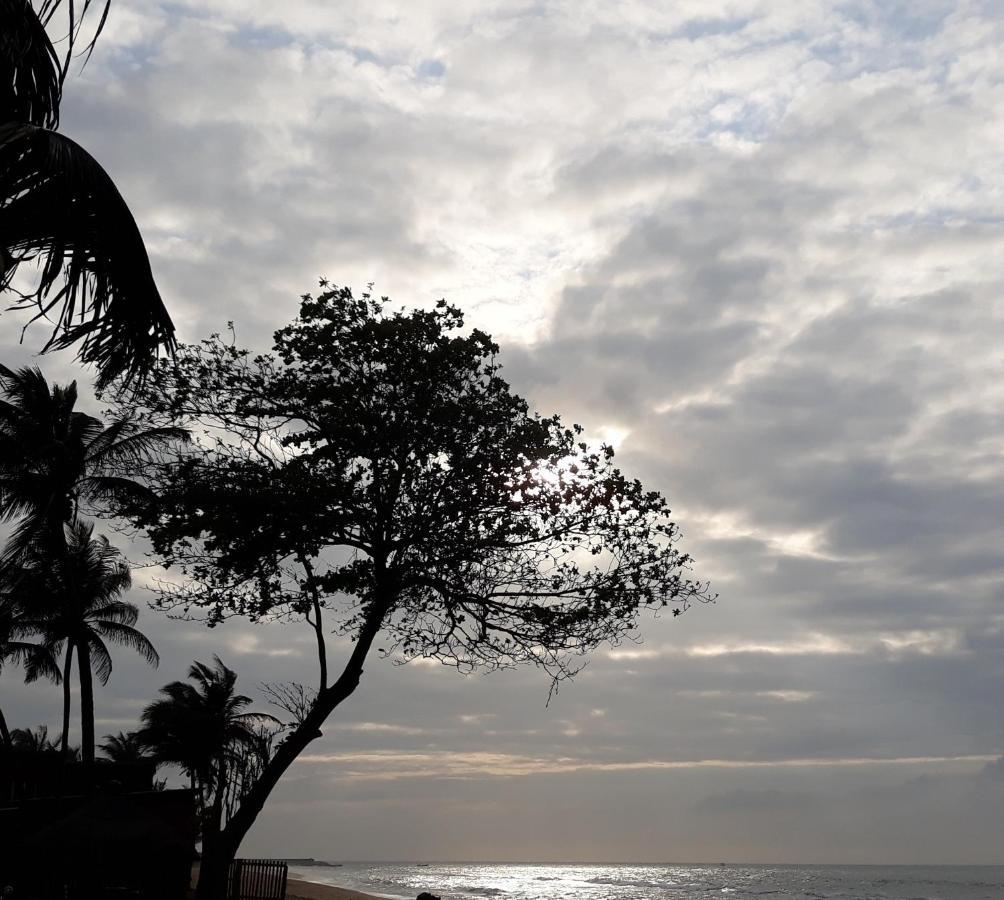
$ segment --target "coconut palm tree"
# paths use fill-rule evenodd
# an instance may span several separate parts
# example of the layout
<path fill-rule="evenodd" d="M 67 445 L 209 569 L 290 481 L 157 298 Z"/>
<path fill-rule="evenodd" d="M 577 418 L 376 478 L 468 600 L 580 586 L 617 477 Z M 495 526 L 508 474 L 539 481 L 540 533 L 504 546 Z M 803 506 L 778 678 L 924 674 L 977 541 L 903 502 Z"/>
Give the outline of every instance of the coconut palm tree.
<path fill-rule="evenodd" d="M 121 731 L 114 735 L 106 735 L 99 747 L 108 759 L 114 762 L 137 762 L 148 758 L 138 732 L 123 733 Z"/>
<path fill-rule="evenodd" d="M 79 342 L 79 359 L 98 366 L 100 384 L 122 374 L 132 376 L 148 368 L 160 347 L 172 348 L 174 327 L 158 292 L 143 240 L 129 208 L 109 176 L 87 151 L 57 130 L 64 83 L 86 19 L 97 25 L 82 51 L 88 58 L 104 25 L 111 2 L 44 0 L 0 0 L 0 293 L 13 292 L 19 299 L 19 306 L 37 308 L 36 318 L 45 317 L 55 324 L 45 349 L 65 347 Z M 33 286 L 23 291 L 15 287 L 15 275 L 30 262 L 34 264 Z M 64 33 L 58 54 L 46 31 L 48 25 Z M 66 18 L 57 21 L 61 9 Z"/>
<path fill-rule="evenodd" d="M 207 795 L 212 794 L 230 757 L 241 748 L 252 746 L 257 739 L 256 727 L 264 720 L 276 721 L 267 715 L 245 711 L 252 698 L 235 692 L 237 674 L 214 655 L 213 667 L 195 660 L 189 669 L 188 677 L 195 684 L 179 681 L 168 683 L 159 692 L 164 696 L 148 705 L 141 716 L 143 727 L 139 733 L 140 740 L 159 762 L 178 766 L 190 777 L 193 787 Z"/>
<path fill-rule="evenodd" d="M 103 686 L 112 672 L 112 658 L 107 644 L 114 643 L 136 650 L 151 666 L 159 664 L 159 656 L 150 641 L 134 627 L 138 617 L 137 606 L 119 598 L 131 585 L 129 568 L 117 550 L 103 537 L 94 537 L 92 525 L 79 521 L 67 528 L 68 540 L 65 556 L 54 558 L 45 553 L 33 554 L 23 563 L 17 594 L 23 605 L 31 610 L 31 621 L 25 624 L 41 635 L 43 644 L 59 655 L 65 649 L 69 660 L 74 649 L 78 657 L 81 713 L 82 759 L 86 764 L 94 761 L 94 708 L 93 677 Z M 64 669 L 64 682 L 70 674 Z"/>
<path fill-rule="evenodd" d="M 155 455 L 159 448 L 174 440 L 188 439 L 184 430 L 173 428 L 145 428 L 126 418 L 117 418 L 106 426 L 100 420 L 76 410 L 77 384 L 50 386 L 38 368 L 23 368 L 15 372 L 0 364 L 0 520 L 19 522 L 0 559 L 9 566 L 31 555 L 66 556 L 66 526 L 76 522 L 82 510 L 100 511 L 115 502 L 149 502 L 154 495 L 143 484 L 128 476 Z M 66 750 L 71 709 L 71 673 L 75 644 L 67 641 L 63 666 L 63 709 L 62 748 Z"/>
<path fill-rule="evenodd" d="M 50 386 L 39 369 L 26 367 L 15 372 L 0 364 L 0 521 L 20 520 L 3 554 L 7 562 L 25 556 L 32 544 L 42 543 L 46 552 L 58 554 L 65 545 L 64 526 L 74 522 L 82 510 L 101 511 L 111 502 L 151 500 L 151 491 L 128 475 L 171 441 L 187 439 L 187 433 L 178 428 L 146 428 L 123 416 L 106 425 L 98 419 L 74 409 L 78 398 L 76 384 Z"/>
<path fill-rule="evenodd" d="M 242 769 L 254 755 L 269 751 L 272 743 L 263 734 L 263 727 L 280 725 L 274 717 L 245 710 L 252 698 L 235 692 L 236 673 L 225 666 L 217 655 L 212 666 L 197 661 L 189 668 L 188 677 L 193 683 L 178 681 L 165 685 L 160 692 L 163 696 L 146 707 L 141 717 L 140 738 L 157 762 L 177 766 L 187 774 L 198 799 L 204 858 L 211 858 L 213 848 L 222 828 L 225 806 L 235 780 L 241 781 Z"/>

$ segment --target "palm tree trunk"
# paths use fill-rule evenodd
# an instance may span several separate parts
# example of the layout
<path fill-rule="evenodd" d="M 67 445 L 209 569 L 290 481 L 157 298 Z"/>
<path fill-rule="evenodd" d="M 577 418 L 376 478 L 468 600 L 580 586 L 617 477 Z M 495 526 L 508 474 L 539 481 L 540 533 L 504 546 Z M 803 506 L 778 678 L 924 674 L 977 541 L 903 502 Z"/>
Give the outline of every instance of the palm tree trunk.
<path fill-rule="evenodd" d="M 3 714 L 2 710 L 0 710 L 0 742 L 4 748 L 11 748 L 11 739 L 6 720 Z"/>
<path fill-rule="evenodd" d="M 90 661 L 90 648 L 84 640 L 78 649 L 78 663 L 80 678 L 81 744 L 81 760 L 86 765 L 93 764 L 95 747 L 94 732 L 94 713 L 93 682 Z"/>
<path fill-rule="evenodd" d="M 68 737 L 71 709 L 71 694 L 70 690 L 71 684 L 73 648 L 73 643 L 68 641 L 63 672 L 63 714 L 60 747 L 61 754 L 65 759 L 68 749 Z"/>

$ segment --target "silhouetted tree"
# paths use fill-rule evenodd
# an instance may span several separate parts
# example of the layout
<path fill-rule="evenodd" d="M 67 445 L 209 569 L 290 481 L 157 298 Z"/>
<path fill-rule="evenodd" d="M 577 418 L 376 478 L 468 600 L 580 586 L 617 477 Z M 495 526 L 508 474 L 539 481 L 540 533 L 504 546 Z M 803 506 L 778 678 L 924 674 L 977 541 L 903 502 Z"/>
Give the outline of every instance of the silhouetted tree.
<path fill-rule="evenodd" d="M 59 747 L 48 738 L 48 726 L 40 725 L 35 729 L 14 729 L 11 733 L 11 745 L 14 750 L 21 753 L 35 755 L 60 752 Z"/>
<path fill-rule="evenodd" d="M 46 347 L 65 347 L 78 342 L 81 361 L 98 364 L 101 383 L 120 373 L 131 375 L 147 369 L 160 346 L 173 347 L 173 326 L 156 287 L 144 243 L 131 212 L 109 176 L 84 148 L 57 131 L 64 83 L 88 13 L 96 27 L 82 50 L 89 56 L 107 17 L 109 4 L 52 0 L 0 0 L 0 293 L 16 293 L 22 307 L 32 307 L 56 325 Z M 25 263 L 35 263 L 34 286 L 22 292 L 15 288 L 15 274 L 28 271 Z M 56 50 L 45 29 L 48 25 L 61 30 L 60 53 Z"/>
<path fill-rule="evenodd" d="M 113 670 L 108 644 L 113 643 L 133 649 L 152 665 L 158 665 L 159 657 L 151 642 L 134 627 L 138 617 L 137 606 L 119 598 L 131 585 L 129 568 L 117 550 L 103 537 L 94 537 L 92 526 L 82 521 L 68 527 L 69 540 L 64 556 L 54 559 L 45 553 L 28 555 L 11 587 L 23 607 L 31 610 L 31 619 L 24 624 L 39 634 L 43 644 L 58 655 L 67 644 L 77 648 L 81 712 L 82 759 L 86 764 L 94 761 L 94 715 L 93 676 L 104 686 Z"/>
<path fill-rule="evenodd" d="M 131 476 L 166 443 L 188 438 L 182 428 L 146 428 L 125 414 L 107 424 L 74 408 L 78 399 L 76 384 L 50 386 L 39 369 L 26 367 L 15 372 L 0 364 L 0 520 L 19 522 L 3 554 L 8 560 L 24 553 L 34 544 L 43 544 L 46 552 L 57 553 L 65 543 L 64 525 L 72 524 L 82 511 L 92 513 L 105 511 L 110 501 L 153 499 L 149 489 Z"/>
<path fill-rule="evenodd" d="M 66 556 L 66 526 L 74 524 L 81 512 L 102 513 L 111 500 L 152 500 L 151 491 L 133 476 L 165 444 L 188 436 L 177 428 L 144 428 L 128 416 L 120 416 L 106 426 L 99 419 L 76 410 L 77 384 L 50 386 L 38 368 L 23 368 L 15 372 L 0 364 L 0 520 L 18 522 L 1 558 L 7 563 L 17 562 L 28 554 L 55 559 Z M 70 675 L 76 644 L 67 641 L 63 666 L 63 700 L 62 747 L 66 748 L 70 716 Z"/>
<path fill-rule="evenodd" d="M 197 661 L 189 668 L 188 677 L 194 684 L 176 681 L 164 686 L 160 692 L 164 696 L 147 706 L 141 717 L 143 727 L 136 737 L 158 763 L 176 765 L 187 774 L 198 799 L 204 853 L 213 854 L 220 832 L 228 797 L 232 796 L 234 785 L 239 785 L 249 763 L 256 759 L 268 760 L 262 746 L 262 726 L 279 723 L 267 714 L 245 711 L 252 699 L 235 691 L 237 675 L 216 656 L 212 667 Z"/>
<path fill-rule="evenodd" d="M 98 745 L 106 758 L 114 762 L 132 763 L 147 759 L 146 749 L 140 737 L 139 732 L 122 733 L 121 731 L 114 735 L 105 735 L 104 740 Z"/>
<path fill-rule="evenodd" d="M 461 312 L 441 302 L 433 311 L 389 312 L 385 302 L 334 288 L 303 300 L 299 318 L 275 335 L 274 353 L 256 357 L 214 337 L 158 365 L 132 401 L 162 425 L 202 423 L 202 441 L 163 462 L 156 481 L 162 504 L 132 511 L 166 564 L 184 569 L 190 580 L 162 594 L 162 606 L 205 615 L 211 626 L 234 614 L 255 619 L 304 618 L 315 631 L 318 656 L 318 688 L 300 721 L 293 724 L 201 863 L 200 898 L 221 897 L 226 866 L 280 778 L 333 712 L 356 688 L 377 634 L 384 633 L 385 651 L 402 659 L 435 658 L 463 670 L 494 669 L 528 663 L 543 667 L 556 682 L 575 673 L 578 657 L 606 641 L 615 643 L 634 628 L 641 608 L 682 610 L 694 599 L 709 599 L 706 587 L 686 578 L 689 558 L 677 550 L 677 532 L 664 499 L 614 467 L 611 447 L 589 448 L 577 427 L 534 415 L 501 377 L 494 343 L 480 330 L 463 334 Z M 353 641 L 339 674 L 330 678 L 325 634 L 332 629 Z"/>

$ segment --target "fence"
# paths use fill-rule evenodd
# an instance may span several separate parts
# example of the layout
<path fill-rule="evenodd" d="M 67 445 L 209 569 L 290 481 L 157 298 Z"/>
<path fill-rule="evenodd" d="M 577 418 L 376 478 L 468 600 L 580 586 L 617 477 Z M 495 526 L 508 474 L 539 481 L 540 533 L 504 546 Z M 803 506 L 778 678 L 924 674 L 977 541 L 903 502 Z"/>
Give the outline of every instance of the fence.
<path fill-rule="evenodd" d="M 285 900 L 288 869 L 287 862 L 275 860 L 235 859 L 231 864 L 228 875 L 228 889 L 227 900 Z"/>

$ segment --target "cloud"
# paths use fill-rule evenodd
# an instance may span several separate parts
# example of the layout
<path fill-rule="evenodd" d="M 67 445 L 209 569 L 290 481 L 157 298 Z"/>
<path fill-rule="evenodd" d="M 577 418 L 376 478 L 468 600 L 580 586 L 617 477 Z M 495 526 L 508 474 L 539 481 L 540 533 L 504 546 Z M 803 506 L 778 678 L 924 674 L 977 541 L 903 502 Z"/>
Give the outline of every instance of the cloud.
<path fill-rule="evenodd" d="M 1004 328 L 1000 144 L 1003 20 L 988 2 L 784 4 L 762 0 L 524 4 L 243 2 L 144 2 L 113 10 L 95 57 L 67 89 L 64 124 L 115 176 L 147 237 L 160 286 L 186 341 L 235 321 L 240 341 L 265 347 L 319 274 L 419 305 L 445 296 L 502 341 L 505 373 L 542 413 L 558 412 L 615 444 L 622 469 L 669 496 L 697 577 L 712 579 L 719 604 L 643 624 L 643 643 L 606 649 L 546 707 L 547 680 L 532 671 L 465 679 L 429 660 L 403 668 L 371 660 L 358 695 L 312 749 L 304 797 L 324 823 L 339 820 L 341 775 L 364 795 L 340 846 L 422 857 L 412 825 L 416 809 L 471 852 L 524 847 L 522 834 L 485 836 L 462 809 L 511 806 L 512 822 L 548 818 L 540 798 L 563 797 L 583 823 L 607 822 L 633 771 L 646 786 L 629 795 L 627 818 L 599 836 L 575 830 L 579 847 L 628 852 L 672 831 L 674 847 L 768 858 L 760 833 L 806 857 L 995 860 L 993 813 L 971 791 L 980 767 L 992 782 L 1004 742 L 1003 660 L 1004 398 L 998 355 Z M 157 673 L 122 655 L 97 711 L 115 723 L 136 711 L 118 702 L 146 695 L 220 648 L 249 693 L 258 681 L 315 681 L 308 633 L 228 624 L 209 633 L 146 613 L 140 622 L 165 659 Z M 4 709 L 10 721 L 58 720 L 58 690 L 12 682 L 5 670 Z M 22 317 L 1 313 L 3 363 L 29 361 L 43 329 L 17 344 Z M 401 828 L 368 817 L 423 789 L 421 773 L 468 793 L 416 795 Z M 305 829 L 277 818 L 255 837 L 261 844 Z M 63 354 L 41 360 L 53 378 L 81 377 Z M 668 814 L 691 809 L 678 833 Z M 516 781 L 534 782 L 518 805 Z M 833 813 L 820 822 L 812 797 Z"/>
<path fill-rule="evenodd" d="M 341 778 L 349 780 L 395 780 L 403 778 L 441 778 L 516 777 L 593 772 L 633 772 L 651 770 L 860 768 L 889 766 L 961 768 L 968 771 L 993 759 L 985 755 L 954 757 L 870 757 L 802 758 L 766 760 L 738 760 L 716 759 L 681 760 L 597 761 L 569 758 L 545 758 L 511 754 L 445 750 L 436 752 L 404 753 L 387 751 L 323 754 L 307 753 L 298 758 L 298 765 L 336 765 Z"/>

